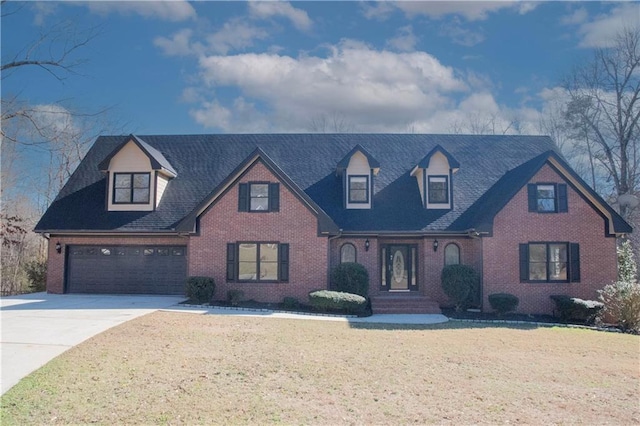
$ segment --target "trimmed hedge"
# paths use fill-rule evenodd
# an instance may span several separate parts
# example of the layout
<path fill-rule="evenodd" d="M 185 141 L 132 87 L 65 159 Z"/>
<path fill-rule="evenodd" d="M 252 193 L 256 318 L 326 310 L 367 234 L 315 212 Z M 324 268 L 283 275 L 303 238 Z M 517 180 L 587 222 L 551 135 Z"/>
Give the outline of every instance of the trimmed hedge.
<path fill-rule="evenodd" d="M 187 279 L 186 286 L 186 295 L 191 300 L 199 304 L 211 303 L 215 290 L 215 283 L 214 278 L 202 276 L 192 276 Z"/>
<path fill-rule="evenodd" d="M 330 312 L 333 311 L 344 311 L 351 314 L 364 314 L 367 306 L 367 300 L 365 297 L 355 294 L 325 290 L 320 290 L 309 293 L 309 302 L 312 307 L 320 311 Z"/>
<path fill-rule="evenodd" d="M 296 309 L 300 307 L 300 304 L 297 298 L 291 297 L 284 297 L 283 300 L 282 304 L 281 304 L 284 309 Z"/>
<path fill-rule="evenodd" d="M 582 321 L 587 324 L 592 324 L 595 320 L 599 313 L 603 309 L 604 304 L 600 302 L 591 300 L 583 300 L 578 298 L 574 298 L 566 295 L 551 295 L 550 297 L 555 303 L 560 315 L 560 318 L 565 321 L 574 320 Z"/>
<path fill-rule="evenodd" d="M 227 302 L 232 306 L 238 306 L 241 301 L 243 300 L 244 296 L 244 292 L 241 290 L 235 289 L 231 289 L 233 290 L 228 290 L 227 295 Z"/>
<path fill-rule="evenodd" d="M 518 297 L 514 295 L 506 293 L 498 293 L 487 296 L 492 309 L 502 315 L 508 312 L 514 311 L 517 307 L 519 303 Z"/>
<path fill-rule="evenodd" d="M 458 311 L 470 305 L 477 304 L 477 295 L 480 284 L 480 276 L 474 269 L 466 265 L 450 265 L 444 267 L 441 274 L 441 284 L 445 293 L 454 303 Z"/>
<path fill-rule="evenodd" d="M 365 267 L 359 263 L 345 262 L 334 268 L 331 274 L 331 280 L 332 286 L 336 291 L 341 292 L 356 294 L 364 297 L 368 297 L 369 283 L 369 276 Z"/>

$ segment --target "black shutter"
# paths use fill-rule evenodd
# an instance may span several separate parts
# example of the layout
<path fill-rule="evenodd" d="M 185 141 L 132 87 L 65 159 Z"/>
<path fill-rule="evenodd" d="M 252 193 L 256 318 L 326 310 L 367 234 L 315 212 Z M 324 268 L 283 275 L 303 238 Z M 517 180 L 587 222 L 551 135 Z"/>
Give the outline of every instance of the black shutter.
<path fill-rule="evenodd" d="M 269 211 L 279 211 L 280 202 L 279 193 L 279 183 L 270 183 L 269 186 Z"/>
<path fill-rule="evenodd" d="M 557 185 L 558 195 L 558 212 L 568 212 L 567 188 L 567 184 L 559 184 Z"/>
<path fill-rule="evenodd" d="M 569 273 L 571 282 L 580 282 L 580 255 L 579 244 L 575 243 L 570 243 L 570 269 Z"/>
<path fill-rule="evenodd" d="M 239 183 L 239 189 L 238 212 L 247 212 L 249 209 L 249 189 L 247 183 Z"/>
<path fill-rule="evenodd" d="M 227 281 L 235 281 L 236 277 L 236 269 L 237 271 L 236 264 L 237 264 L 236 259 L 236 244 L 232 243 L 227 243 L 227 256 L 226 277 Z"/>
<path fill-rule="evenodd" d="M 289 278 L 289 244 L 279 244 L 279 251 L 278 255 L 279 267 L 279 280 L 284 282 L 288 282 Z"/>
<path fill-rule="evenodd" d="M 519 244 L 519 253 L 520 275 L 520 281 L 525 282 L 529 280 L 529 244 Z"/>
<path fill-rule="evenodd" d="M 537 212 L 537 185 L 535 184 L 529 184 L 527 185 L 528 191 L 528 211 L 531 212 Z"/>

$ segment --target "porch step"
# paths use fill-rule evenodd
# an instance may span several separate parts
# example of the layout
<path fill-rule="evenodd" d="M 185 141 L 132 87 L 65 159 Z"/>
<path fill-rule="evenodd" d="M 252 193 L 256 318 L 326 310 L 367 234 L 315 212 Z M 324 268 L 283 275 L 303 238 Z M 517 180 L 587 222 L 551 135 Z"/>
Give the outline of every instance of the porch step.
<path fill-rule="evenodd" d="M 385 295 L 375 296 L 371 298 L 372 310 L 374 314 L 440 314 L 441 312 L 438 303 L 424 296 L 407 294 L 391 294 Z"/>

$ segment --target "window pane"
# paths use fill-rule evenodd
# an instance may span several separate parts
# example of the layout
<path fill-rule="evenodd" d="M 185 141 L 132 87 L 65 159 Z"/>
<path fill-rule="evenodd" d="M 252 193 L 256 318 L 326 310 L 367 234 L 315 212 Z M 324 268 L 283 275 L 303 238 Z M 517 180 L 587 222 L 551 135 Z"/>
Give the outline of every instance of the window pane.
<path fill-rule="evenodd" d="M 342 246 L 341 251 L 341 263 L 350 262 L 356 262 L 356 252 L 355 247 L 351 244 L 346 244 Z"/>
<path fill-rule="evenodd" d="M 277 268 L 277 262 L 260 262 L 260 280 L 270 280 L 274 281 L 278 279 Z"/>
<path fill-rule="evenodd" d="M 238 278 L 241 280 L 257 280 L 257 244 L 239 244 L 239 274 Z"/>
<path fill-rule="evenodd" d="M 446 246 L 445 251 L 445 265 L 456 265 L 460 263 L 459 247 L 454 244 L 450 244 Z"/>
<path fill-rule="evenodd" d="M 143 203 L 147 203 L 149 200 L 149 189 L 147 188 L 145 189 L 134 189 L 133 198 L 133 202 L 139 203 L 139 202 Z"/>
<path fill-rule="evenodd" d="M 446 178 L 442 177 L 429 177 L 428 185 L 429 197 L 429 203 L 447 203 L 448 199 L 448 187 Z"/>
<path fill-rule="evenodd" d="M 131 190 L 130 188 L 120 189 L 116 188 L 115 191 L 115 202 L 130 202 L 131 196 Z"/>
<path fill-rule="evenodd" d="M 555 200 L 553 199 L 538 199 L 538 211 L 545 212 L 551 212 L 555 211 Z"/>
<path fill-rule="evenodd" d="M 368 181 L 367 177 L 361 176 L 363 177 L 349 177 L 349 202 L 367 202 L 368 185 Z"/>
<path fill-rule="evenodd" d="M 547 212 L 551 212 L 555 211 L 555 185 L 537 185 L 537 199 L 538 211 Z"/>
<path fill-rule="evenodd" d="M 268 210 L 268 207 L 269 203 L 268 198 L 252 198 L 251 200 L 251 204 L 250 208 L 252 211 L 256 211 Z"/>
<path fill-rule="evenodd" d="M 530 262 L 546 262 L 547 259 L 546 244 L 529 244 L 529 258 Z"/>
<path fill-rule="evenodd" d="M 102 255 L 108 256 L 111 255 L 111 249 L 106 248 L 102 248 L 100 251 Z"/>
<path fill-rule="evenodd" d="M 566 264 L 567 258 L 567 244 L 549 244 L 549 260 L 555 262 L 565 262 Z"/>
<path fill-rule="evenodd" d="M 278 245 L 274 243 L 267 244 L 260 244 L 260 261 L 264 261 L 277 262 L 278 260 Z"/>
<path fill-rule="evenodd" d="M 135 174 L 134 177 L 134 183 L 133 181 L 134 188 L 149 188 L 149 178 L 150 178 L 149 174 L 144 173 L 146 174 Z"/>
<path fill-rule="evenodd" d="M 250 192 L 251 197 L 259 197 L 261 198 L 268 197 L 268 193 L 269 185 L 267 184 L 251 184 L 250 187 L 251 187 Z"/>
<path fill-rule="evenodd" d="M 555 189 L 553 185 L 539 185 L 537 186 L 538 198 L 555 198 Z"/>
<path fill-rule="evenodd" d="M 157 249 L 158 255 L 163 256 L 168 256 L 169 254 L 169 249 L 165 248 L 159 248 Z"/>
<path fill-rule="evenodd" d="M 529 268 L 529 280 L 540 280 L 544 281 L 547 279 L 546 274 L 546 263 L 530 263 Z"/>
<path fill-rule="evenodd" d="M 567 280 L 567 244 L 549 244 L 549 280 Z"/>
<path fill-rule="evenodd" d="M 154 254 L 155 250 L 152 248 L 145 248 L 143 251 L 143 255 L 145 256 L 149 256 Z"/>
<path fill-rule="evenodd" d="M 115 188 L 130 188 L 131 186 L 131 175 L 127 174 L 115 174 Z"/>

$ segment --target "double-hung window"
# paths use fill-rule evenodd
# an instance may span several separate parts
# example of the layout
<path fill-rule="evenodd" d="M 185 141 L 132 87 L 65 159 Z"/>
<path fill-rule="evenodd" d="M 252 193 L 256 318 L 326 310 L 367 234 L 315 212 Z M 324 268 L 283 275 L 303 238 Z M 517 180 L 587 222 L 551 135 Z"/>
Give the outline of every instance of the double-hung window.
<path fill-rule="evenodd" d="M 428 202 L 432 204 L 449 204 L 449 195 L 448 176 L 428 176 Z"/>
<path fill-rule="evenodd" d="M 279 193 L 279 184 L 266 182 L 251 182 L 239 184 L 239 206 L 238 210 L 242 212 L 272 212 L 279 211 L 280 200 Z"/>
<path fill-rule="evenodd" d="M 520 277 L 522 282 L 580 282 L 580 270 L 579 245 L 574 243 L 560 242 L 533 242 L 520 245 Z"/>
<path fill-rule="evenodd" d="M 369 203 L 369 176 L 365 175 L 350 175 L 348 181 L 348 203 Z"/>
<path fill-rule="evenodd" d="M 150 173 L 114 173 L 113 196 L 113 204 L 148 204 L 150 200 Z"/>
<path fill-rule="evenodd" d="M 528 209 L 531 212 L 546 213 L 567 212 L 568 211 L 567 188 L 567 184 L 545 183 L 528 184 Z"/>
<path fill-rule="evenodd" d="M 227 280 L 232 281 L 255 282 L 284 282 L 288 281 L 289 275 L 289 244 L 285 244 L 274 242 L 239 242 L 227 244 Z"/>

